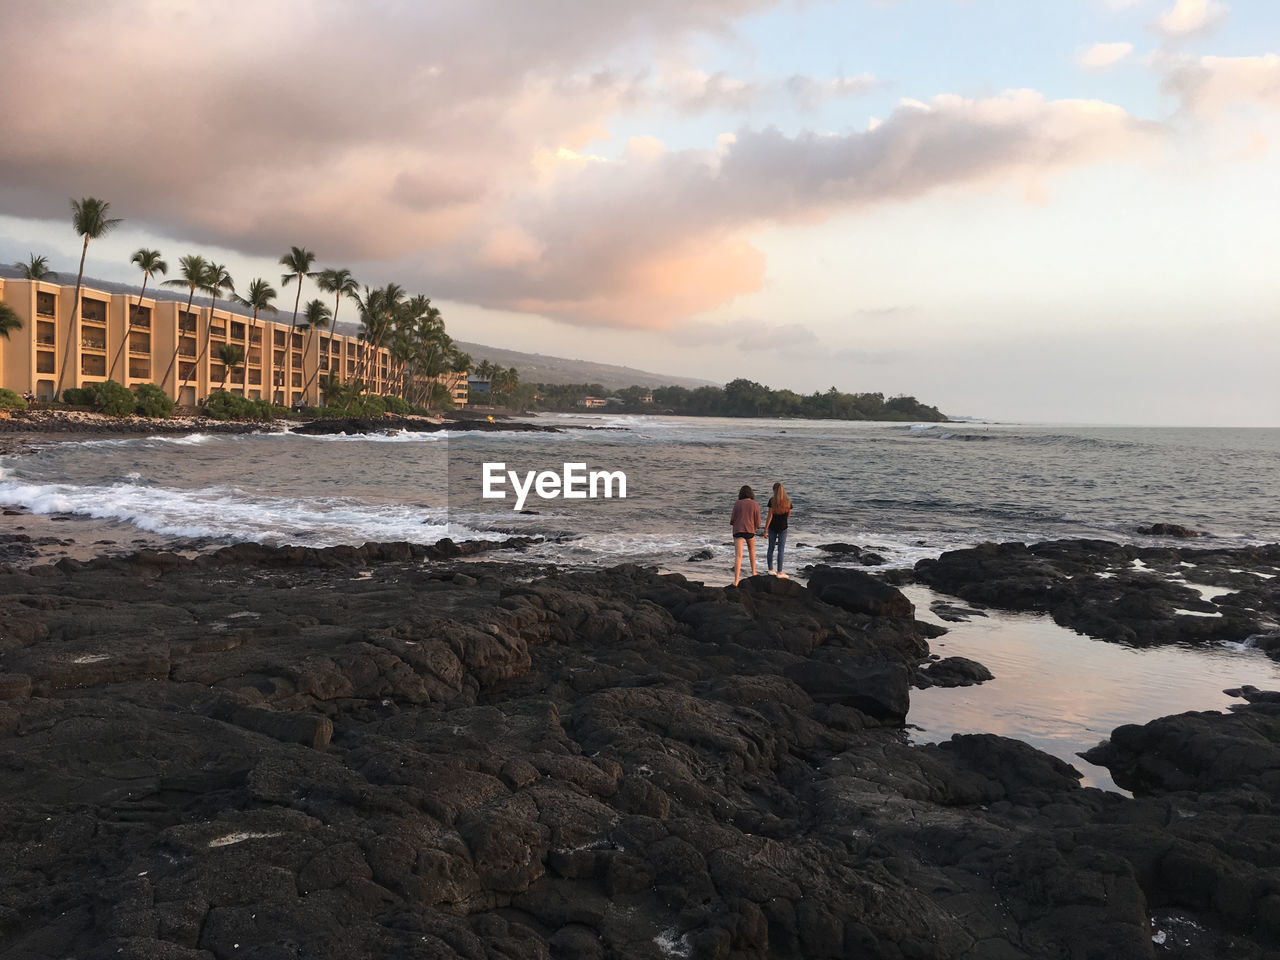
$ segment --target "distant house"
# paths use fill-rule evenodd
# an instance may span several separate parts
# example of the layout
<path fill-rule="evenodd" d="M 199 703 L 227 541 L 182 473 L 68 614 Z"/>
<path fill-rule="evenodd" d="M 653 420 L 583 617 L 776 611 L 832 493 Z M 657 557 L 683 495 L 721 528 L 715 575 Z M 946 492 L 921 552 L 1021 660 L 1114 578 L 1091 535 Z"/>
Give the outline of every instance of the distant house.
<path fill-rule="evenodd" d="M 468 389 L 471 394 L 480 395 L 489 395 L 491 392 L 491 381 L 487 378 L 472 375 L 468 377 L 467 382 Z"/>
<path fill-rule="evenodd" d="M 652 392 L 644 394 L 640 398 L 640 402 L 643 404 L 651 404 L 655 401 Z"/>
<path fill-rule="evenodd" d="M 588 409 L 592 409 L 605 407 L 608 402 L 606 399 L 592 396 L 587 396 L 577 401 L 577 406 Z"/>

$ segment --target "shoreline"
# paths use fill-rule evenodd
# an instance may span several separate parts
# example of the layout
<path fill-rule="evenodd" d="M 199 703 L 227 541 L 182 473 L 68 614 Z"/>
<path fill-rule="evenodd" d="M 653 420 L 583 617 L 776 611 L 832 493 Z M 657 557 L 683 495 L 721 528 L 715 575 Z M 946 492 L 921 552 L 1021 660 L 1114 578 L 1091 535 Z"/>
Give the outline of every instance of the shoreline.
<path fill-rule="evenodd" d="M 239 949 L 293 943 L 309 958 L 412 954 L 427 938 L 442 957 L 495 950 L 514 955 L 658 957 L 665 942 L 690 955 L 897 956 L 910 944 L 932 944 L 929 956 L 1149 956 L 1160 936 L 1193 937 L 1199 955 L 1260 959 L 1279 933 L 1267 894 L 1280 878 L 1264 846 L 1237 842 L 1240 816 L 1255 836 L 1279 834 L 1280 706 L 1254 690 L 1233 714 L 1188 714 L 1118 731 L 1097 756 L 1134 798 L 1082 787 L 1071 767 L 1016 740 L 978 733 L 927 746 L 905 742 L 912 685 L 936 635 L 895 588 L 852 570 L 815 589 L 760 576 L 735 587 L 708 587 L 627 565 L 582 573 L 476 559 L 457 564 L 405 543 L 310 550 L 242 545 L 192 560 L 161 552 L 0 570 L 0 757 L 6 859 L 3 930 L 12 955 L 233 956 Z"/>

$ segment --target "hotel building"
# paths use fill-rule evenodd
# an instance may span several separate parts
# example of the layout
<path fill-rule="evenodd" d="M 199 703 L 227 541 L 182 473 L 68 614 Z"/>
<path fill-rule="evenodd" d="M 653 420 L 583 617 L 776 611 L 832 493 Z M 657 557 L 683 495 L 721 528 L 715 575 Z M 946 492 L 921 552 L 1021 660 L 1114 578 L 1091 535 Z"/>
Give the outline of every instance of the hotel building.
<path fill-rule="evenodd" d="M 193 305 L 167 299 L 139 298 L 137 293 L 108 293 L 83 285 L 76 343 L 67 344 L 75 287 L 54 282 L 0 278 L 0 298 L 14 310 L 24 326 L 0 342 L 0 385 L 21 394 L 30 392 L 46 403 L 53 398 L 65 364 L 61 387 L 83 388 L 112 379 L 131 389 L 141 383 L 158 383 L 179 405 L 191 407 L 217 389 L 282 405 L 321 403 L 320 379 L 331 372 L 344 382 L 362 373 L 368 392 L 385 395 L 397 392 L 393 362 L 386 347 L 376 351 L 358 338 L 326 331 L 291 331 L 288 321 L 253 319 L 232 309 Z M 465 372 L 436 378 L 447 384 L 456 407 L 464 406 L 468 395 Z M 243 362 L 227 370 L 217 352 L 225 344 L 239 345 L 244 354 Z"/>

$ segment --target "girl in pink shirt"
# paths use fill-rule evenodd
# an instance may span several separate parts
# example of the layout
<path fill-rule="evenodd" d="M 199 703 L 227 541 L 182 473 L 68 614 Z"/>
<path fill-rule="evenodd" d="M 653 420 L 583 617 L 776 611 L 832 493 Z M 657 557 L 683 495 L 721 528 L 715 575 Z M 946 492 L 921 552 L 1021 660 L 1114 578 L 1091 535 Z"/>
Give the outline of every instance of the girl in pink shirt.
<path fill-rule="evenodd" d="M 756 575 L 756 558 L 754 546 L 755 531 L 760 525 L 760 510 L 751 487 L 744 485 L 740 490 L 731 515 L 731 521 L 735 545 L 734 585 L 739 584 L 744 540 L 749 552 L 752 577 Z"/>

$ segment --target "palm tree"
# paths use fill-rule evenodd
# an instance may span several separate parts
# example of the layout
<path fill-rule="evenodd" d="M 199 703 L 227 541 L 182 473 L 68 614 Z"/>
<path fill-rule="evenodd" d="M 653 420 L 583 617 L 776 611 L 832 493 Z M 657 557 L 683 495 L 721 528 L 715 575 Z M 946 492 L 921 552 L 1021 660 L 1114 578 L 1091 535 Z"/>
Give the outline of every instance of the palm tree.
<path fill-rule="evenodd" d="M 82 283 L 84 265 L 89 241 L 106 235 L 120 223 L 121 219 L 108 217 L 110 203 L 88 196 L 79 201 L 71 200 L 73 230 L 83 238 L 82 254 L 74 294 L 65 351 L 55 390 L 56 394 L 61 395 L 63 382 L 70 363 L 72 344 L 78 341 L 78 323 L 80 308 L 80 291 Z"/>
<path fill-rule="evenodd" d="M 163 285 L 178 287 L 185 286 L 189 288 L 189 297 L 185 314 L 190 315 L 194 293 L 203 286 L 207 263 L 201 255 L 187 255 L 180 258 L 181 278 L 165 281 Z M 173 354 L 169 365 L 160 381 L 162 390 L 177 362 L 182 336 L 180 319 L 178 332 L 175 340 Z M 175 384 L 174 396 L 177 400 L 177 389 Z"/>
<path fill-rule="evenodd" d="M 286 350 L 286 360 L 292 353 L 292 335 L 297 325 L 303 277 L 309 278 L 317 276 L 311 269 L 316 257 L 315 253 L 302 247 L 293 246 L 288 254 L 282 256 L 278 262 L 290 271 L 281 277 L 282 286 L 287 286 L 296 281 L 298 285 L 295 301 L 295 306 L 290 328 L 290 334 Z"/>
<path fill-rule="evenodd" d="M 234 296 L 234 283 L 225 265 L 208 262 L 205 267 L 205 273 L 200 289 L 211 296 L 211 301 L 203 345 L 196 358 L 194 369 L 198 376 L 199 366 L 208 353 L 216 303 L 221 293 L 227 292 Z M 185 383 L 187 378 L 181 377 L 181 381 Z"/>
<path fill-rule="evenodd" d="M 248 343 L 251 351 L 254 341 L 254 335 L 257 331 L 259 312 L 264 311 L 272 313 L 278 312 L 272 303 L 278 294 L 265 279 L 256 278 L 249 283 L 245 296 L 238 295 L 234 297 L 235 301 L 252 309 L 252 318 Z M 263 358 L 272 356 L 265 346 L 259 345 L 259 367 L 265 367 L 265 372 L 269 378 L 271 371 L 271 363 L 263 363 Z M 246 396 L 248 387 L 246 382 Z"/>
<path fill-rule="evenodd" d="M 162 259 L 159 251 L 140 247 L 133 255 L 130 262 L 138 266 L 144 272 L 144 280 L 135 310 L 130 312 L 125 334 L 109 369 L 113 372 L 129 340 L 136 313 L 140 311 L 147 284 L 150 278 L 157 273 L 162 275 L 167 273 L 167 263 Z M 120 382 L 123 383 L 125 379 L 122 374 Z"/>
<path fill-rule="evenodd" d="M 15 262 L 14 267 L 22 272 L 25 280 L 44 280 L 53 281 L 57 279 L 58 274 L 47 267 L 47 256 L 40 256 L 30 253 L 28 262 Z"/>
<path fill-rule="evenodd" d="M 368 295 L 365 300 L 373 299 L 374 309 L 371 315 L 365 318 L 365 337 L 371 344 L 369 356 L 375 371 L 375 381 L 380 370 L 378 363 L 378 354 L 388 334 L 393 330 L 395 322 L 404 308 L 405 290 L 396 283 L 389 283 L 386 287 L 372 292 L 378 296 Z"/>
<path fill-rule="evenodd" d="M 0 338 L 9 339 L 11 333 L 22 328 L 23 322 L 14 309 L 8 304 L 0 300 Z"/>
<path fill-rule="evenodd" d="M 219 346 L 217 353 L 220 360 L 224 367 L 221 389 L 225 390 L 226 382 L 231 372 L 245 360 L 245 350 L 237 344 L 226 343 Z"/>
<path fill-rule="evenodd" d="M 359 285 L 349 271 L 344 268 L 329 268 L 319 272 L 316 281 L 317 285 L 322 292 L 335 294 L 335 302 L 332 314 L 332 328 L 336 329 L 338 313 L 342 298 L 347 297 L 359 303 Z"/>
<path fill-rule="evenodd" d="M 313 299 L 307 304 L 304 314 L 304 321 L 301 328 L 306 330 L 307 334 L 303 352 L 303 367 L 305 372 L 306 359 L 309 354 L 310 345 L 316 329 L 324 329 L 328 327 L 332 318 L 332 312 L 327 305 L 318 299 Z M 303 392 L 304 397 L 313 377 L 319 374 L 319 363 L 310 377 L 304 379 Z"/>

